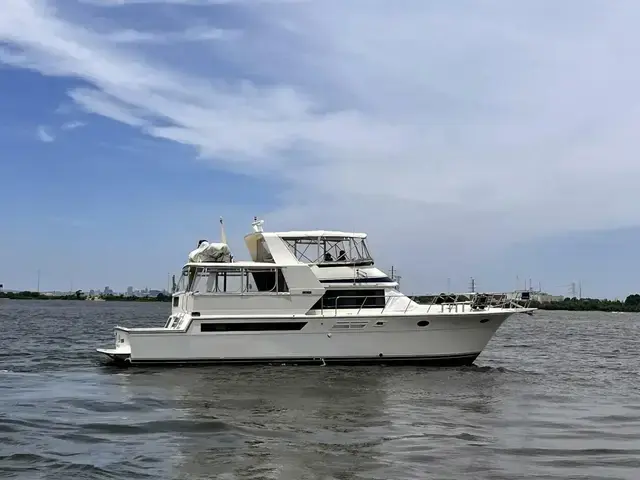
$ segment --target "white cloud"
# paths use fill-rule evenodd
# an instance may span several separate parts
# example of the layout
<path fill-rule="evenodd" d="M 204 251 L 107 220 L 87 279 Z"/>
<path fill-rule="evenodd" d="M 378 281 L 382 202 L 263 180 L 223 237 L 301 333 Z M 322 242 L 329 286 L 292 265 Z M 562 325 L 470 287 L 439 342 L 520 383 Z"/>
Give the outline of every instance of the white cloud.
<path fill-rule="evenodd" d="M 39 126 L 36 131 L 37 138 L 41 141 L 47 143 L 54 142 L 55 138 L 48 128 L 43 126 Z"/>
<path fill-rule="evenodd" d="M 633 20 L 640 12 L 637 2 L 566 1 L 553 4 L 530 1 L 425 2 L 421 0 L 351 2 L 324 0 L 284 6 L 262 1 L 258 12 L 249 1 L 138 0 L 98 2 L 114 6 L 133 3 L 173 3 L 172 8 L 198 4 L 211 6 L 198 11 L 198 21 L 212 25 L 210 32 L 226 31 L 224 3 L 234 4 L 233 21 L 241 24 L 243 34 L 229 42 L 195 42 L 175 48 L 190 36 L 180 22 L 194 11 L 185 9 L 166 38 L 125 25 L 110 33 L 80 19 L 83 13 L 51 9 L 52 1 L 5 0 L 0 18 L 0 40 L 12 48 L 0 50 L 0 61 L 51 75 L 78 77 L 90 85 L 70 91 L 70 97 L 87 111 L 130 125 L 149 135 L 192 145 L 203 159 L 253 174 L 276 174 L 290 185 L 281 199 L 293 206 L 271 214 L 272 223 L 289 228 L 301 225 L 365 230 L 412 256 L 409 246 L 421 249 L 424 262 L 431 258 L 428 248 L 455 245 L 458 251 L 477 253 L 512 239 L 576 229 L 609 228 L 640 223 L 639 202 L 636 123 L 640 120 L 640 71 L 635 62 L 638 35 Z M 168 49 L 149 51 L 144 44 L 165 42 Z M 435 260 L 446 263 L 454 254 L 449 252 Z M 158 14 L 150 4 L 149 15 Z"/>
<path fill-rule="evenodd" d="M 104 35 L 105 40 L 115 43 L 120 43 L 125 44 L 129 43 L 138 44 L 144 43 L 153 44 L 174 44 L 180 42 L 199 42 L 213 40 L 232 40 L 240 35 L 239 31 L 200 27 L 196 27 L 177 32 L 143 32 L 135 30 L 118 30 Z"/>
<path fill-rule="evenodd" d="M 63 130 L 73 130 L 86 126 L 86 122 L 76 121 L 72 121 L 62 124 L 60 128 Z"/>
<path fill-rule="evenodd" d="M 254 5 L 263 4 L 286 3 L 301 3 L 310 1 L 312 0 L 78 0 L 82 3 L 105 7 L 118 7 L 137 4 L 172 4 L 186 6 L 209 6 L 231 4 L 250 4 Z"/>

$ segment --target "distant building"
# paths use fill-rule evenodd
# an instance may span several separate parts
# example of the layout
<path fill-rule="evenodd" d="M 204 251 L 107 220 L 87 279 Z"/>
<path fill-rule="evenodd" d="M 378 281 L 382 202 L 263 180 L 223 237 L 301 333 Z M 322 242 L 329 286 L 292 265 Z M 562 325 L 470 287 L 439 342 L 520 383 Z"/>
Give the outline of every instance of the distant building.
<path fill-rule="evenodd" d="M 546 293 L 541 292 L 539 293 L 534 293 L 531 295 L 531 299 L 536 302 L 541 303 L 546 303 L 559 302 L 563 301 L 565 297 L 560 295 L 553 295 Z"/>
<path fill-rule="evenodd" d="M 508 293 L 505 297 L 512 300 L 521 301 L 521 300 L 528 301 L 532 301 L 540 303 L 544 303 L 559 302 L 564 300 L 564 296 L 553 295 L 543 292 L 524 290 Z"/>
<path fill-rule="evenodd" d="M 128 297 L 129 296 L 133 296 L 134 292 L 134 288 L 132 286 L 128 286 L 126 292 Z"/>

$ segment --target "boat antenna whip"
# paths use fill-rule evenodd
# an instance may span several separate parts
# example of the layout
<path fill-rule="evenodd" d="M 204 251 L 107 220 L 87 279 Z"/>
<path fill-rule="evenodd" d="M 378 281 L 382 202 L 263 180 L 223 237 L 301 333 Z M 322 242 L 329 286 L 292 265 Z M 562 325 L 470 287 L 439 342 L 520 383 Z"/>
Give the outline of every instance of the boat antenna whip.
<path fill-rule="evenodd" d="M 227 240 L 225 230 L 224 228 L 223 217 L 220 217 L 219 222 L 220 222 L 221 234 L 221 243 L 227 244 Z"/>

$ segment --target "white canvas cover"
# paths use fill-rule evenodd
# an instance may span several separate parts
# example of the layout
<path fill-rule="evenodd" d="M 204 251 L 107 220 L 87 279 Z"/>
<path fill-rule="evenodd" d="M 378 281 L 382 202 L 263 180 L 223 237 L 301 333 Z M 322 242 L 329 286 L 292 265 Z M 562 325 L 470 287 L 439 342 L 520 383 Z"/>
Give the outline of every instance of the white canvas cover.
<path fill-rule="evenodd" d="M 222 263 L 231 261 L 231 253 L 227 244 L 223 243 L 210 243 L 204 240 L 198 248 L 189 253 L 189 262 L 199 263 L 206 262 L 215 262 Z"/>

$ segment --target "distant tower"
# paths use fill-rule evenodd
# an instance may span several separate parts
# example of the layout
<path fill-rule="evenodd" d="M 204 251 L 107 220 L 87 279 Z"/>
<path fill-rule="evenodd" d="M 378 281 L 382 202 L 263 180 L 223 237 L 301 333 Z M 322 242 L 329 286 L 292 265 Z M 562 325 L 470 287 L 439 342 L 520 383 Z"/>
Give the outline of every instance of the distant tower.
<path fill-rule="evenodd" d="M 471 293 L 475 293 L 476 285 L 475 280 L 472 276 L 470 279 L 470 291 Z"/>

